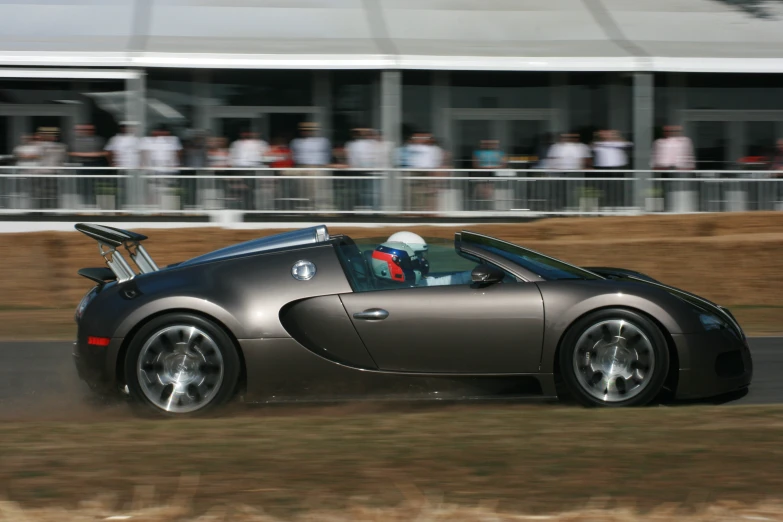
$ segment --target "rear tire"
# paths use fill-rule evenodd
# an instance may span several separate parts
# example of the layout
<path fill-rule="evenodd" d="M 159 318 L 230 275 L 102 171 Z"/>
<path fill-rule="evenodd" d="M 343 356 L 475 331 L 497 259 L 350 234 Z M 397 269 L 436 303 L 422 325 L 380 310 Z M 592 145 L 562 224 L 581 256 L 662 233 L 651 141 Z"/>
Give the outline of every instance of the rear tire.
<path fill-rule="evenodd" d="M 573 399 L 586 406 L 619 407 L 647 405 L 661 393 L 669 368 L 669 354 L 665 337 L 656 324 L 642 314 L 622 309 L 607 309 L 591 313 L 575 322 L 567 331 L 560 346 L 559 363 L 561 376 L 568 393 Z"/>
<path fill-rule="evenodd" d="M 231 399 L 237 386 L 240 373 L 240 359 L 233 342 L 223 330 L 212 321 L 194 314 L 182 313 L 172 313 L 155 318 L 141 328 L 132 339 L 125 357 L 125 378 L 130 396 L 135 404 L 148 413 L 173 417 L 196 416 L 211 412 Z"/>

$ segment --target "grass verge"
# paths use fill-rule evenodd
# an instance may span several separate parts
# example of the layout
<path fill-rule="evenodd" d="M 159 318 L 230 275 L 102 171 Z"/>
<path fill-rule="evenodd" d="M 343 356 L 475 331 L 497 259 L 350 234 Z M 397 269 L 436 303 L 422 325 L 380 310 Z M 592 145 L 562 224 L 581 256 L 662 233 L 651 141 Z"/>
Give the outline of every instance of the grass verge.
<path fill-rule="evenodd" d="M 244 505 L 263 508 L 271 514 L 282 517 L 313 510 L 345 509 L 354 504 L 387 508 L 411 500 L 411 491 L 423 498 L 434 498 L 466 507 L 489 501 L 498 511 L 536 514 L 582 508 L 589 502 L 608 497 L 619 506 L 635 506 L 641 513 L 670 502 L 692 509 L 717 500 L 758 503 L 783 492 L 783 406 L 705 406 L 619 410 L 593 410 L 559 407 L 473 405 L 410 410 L 361 406 L 321 408 L 302 416 L 271 408 L 240 417 L 193 420 L 84 423 L 8 423 L 0 426 L 0 491 L 24 507 L 75 506 L 86 497 L 110 493 L 127 502 L 138 485 L 155 489 L 157 502 L 176 493 L 180 478 L 198 476 L 198 488 L 192 495 L 194 510 L 202 511 L 222 506 Z"/>

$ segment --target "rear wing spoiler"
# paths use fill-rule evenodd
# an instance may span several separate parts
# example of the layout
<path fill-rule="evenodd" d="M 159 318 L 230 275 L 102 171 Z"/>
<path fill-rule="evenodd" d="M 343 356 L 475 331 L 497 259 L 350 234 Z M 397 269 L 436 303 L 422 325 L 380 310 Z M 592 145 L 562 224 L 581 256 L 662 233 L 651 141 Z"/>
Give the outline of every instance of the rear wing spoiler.
<path fill-rule="evenodd" d="M 125 250 L 138 269 L 140 273 L 158 272 L 159 268 L 155 263 L 141 244 L 144 240 L 148 239 L 147 236 L 130 231 L 102 225 L 79 223 L 74 226 L 79 231 L 98 242 L 99 251 L 109 269 L 113 272 L 119 282 L 130 280 L 137 275 L 122 255 L 120 248 Z M 91 274 L 79 274 L 94 280 Z M 104 279 L 103 274 L 97 277 Z"/>

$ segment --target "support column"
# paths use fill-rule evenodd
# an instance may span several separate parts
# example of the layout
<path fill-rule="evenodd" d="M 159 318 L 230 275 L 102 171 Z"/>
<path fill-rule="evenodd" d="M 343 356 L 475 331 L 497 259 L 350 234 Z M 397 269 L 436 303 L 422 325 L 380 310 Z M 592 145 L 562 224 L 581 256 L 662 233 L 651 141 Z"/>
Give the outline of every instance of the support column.
<path fill-rule="evenodd" d="M 143 71 L 136 71 L 140 74 L 135 78 L 130 78 L 126 80 L 126 89 L 127 93 L 126 104 L 126 121 L 134 125 L 136 136 L 141 138 L 147 135 L 146 122 L 146 73 Z M 127 188 L 129 192 L 128 203 L 132 208 L 137 208 L 145 203 L 146 187 L 140 171 L 137 171 L 132 179 L 128 179 L 133 183 L 128 183 Z"/>
<path fill-rule="evenodd" d="M 608 73 L 607 77 L 609 92 L 609 128 L 617 130 L 627 138 L 630 130 L 630 126 L 629 109 L 630 109 L 629 90 L 626 85 L 623 84 L 622 79 L 618 73 Z"/>
<path fill-rule="evenodd" d="M 432 81 L 430 102 L 431 106 L 431 129 L 434 135 L 437 139 L 442 141 L 444 147 L 453 150 L 454 146 L 451 134 L 452 124 L 447 115 L 447 109 L 451 108 L 450 89 L 450 73 L 447 71 L 433 71 L 431 74 Z"/>
<path fill-rule="evenodd" d="M 332 82 L 331 72 L 327 70 L 314 70 L 313 85 L 313 104 L 320 109 L 316 116 L 316 120 L 321 130 L 322 135 L 331 141 L 333 140 L 332 131 L 332 98 L 331 94 L 332 86 Z"/>
<path fill-rule="evenodd" d="M 213 101 L 211 95 L 211 82 L 210 73 L 208 70 L 198 69 L 193 71 L 193 94 L 196 101 L 194 127 L 203 131 L 209 131 L 211 124 L 210 107 Z"/>
<path fill-rule="evenodd" d="M 95 124 L 92 120 L 92 114 L 91 107 L 87 104 L 81 103 L 77 105 L 76 120 L 75 124 L 79 125 L 88 124 Z M 74 97 L 78 97 L 80 93 L 85 93 L 89 92 L 89 84 L 84 81 L 73 81 L 71 87 Z"/>
<path fill-rule="evenodd" d="M 667 73 L 667 85 L 669 92 L 669 96 L 667 97 L 668 105 L 667 116 L 668 120 L 665 124 L 672 125 L 679 125 L 684 126 L 683 111 L 687 109 L 686 88 L 686 77 L 684 73 Z"/>
<path fill-rule="evenodd" d="M 725 153 L 729 157 L 723 157 L 724 161 L 731 162 L 731 170 L 736 169 L 738 160 L 745 155 L 746 122 L 742 121 L 733 121 L 728 123 L 728 147 Z"/>
<path fill-rule="evenodd" d="M 33 134 L 35 129 L 31 129 L 31 120 L 29 116 L 11 116 L 7 119 L 11 120 L 9 128 L 10 132 L 9 136 L 11 145 L 9 151 L 13 154 L 13 150 L 16 146 L 21 144 L 21 137 L 26 134 Z M 64 132 L 67 129 L 63 129 Z"/>
<path fill-rule="evenodd" d="M 568 72 L 555 72 L 551 74 L 551 105 L 556 111 L 557 115 L 553 124 L 552 133 L 559 134 L 569 132 L 570 118 L 570 110 L 568 86 Z"/>
<path fill-rule="evenodd" d="M 654 77 L 652 73 L 636 72 L 634 76 L 633 105 L 634 153 L 634 169 L 641 172 L 636 173 L 636 181 L 634 185 L 634 203 L 637 208 L 643 209 L 650 184 L 650 163 L 654 124 Z"/>
<path fill-rule="evenodd" d="M 371 107 L 369 127 L 377 129 L 382 129 L 383 125 L 383 119 L 382 108 L 384 96 L 384 90 L 385 78 L 384 73 L 387 71 L 382 71 L 378 77 L 374 78 L 371 84 Z M 360 126 L 366 126 L 363 122 Z"/>
<path fill-rule="evenodd" d="M 381 71 L 381 102 L 380 107 L 381 131 L 384 139 L 394 152 L 401 144 L 402 104 L 402 71 Z M 386 179 L 383 180 L 382 201 L 383 208 L 389 210 L 400 210 L 402 205 L 402 186 L 396 173 L 387 173 Z"/>

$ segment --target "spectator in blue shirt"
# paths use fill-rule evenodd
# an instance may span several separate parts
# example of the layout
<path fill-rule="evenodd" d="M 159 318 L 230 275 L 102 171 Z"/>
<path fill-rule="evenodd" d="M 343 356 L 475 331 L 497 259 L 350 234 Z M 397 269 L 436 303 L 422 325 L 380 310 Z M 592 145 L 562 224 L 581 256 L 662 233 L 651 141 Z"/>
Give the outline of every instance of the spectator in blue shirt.
<path fill-rule="evenodd" d="M 506 158 L 504 153 L 500 149 L 498 140 L 482 140 L 480 143 L 480 148 L 474 151 L 473 158 L 473 168 L 479 170 L 488 172 L 474 172 L 470 176 L 479 177 L 489 177 L 493 175 L 496 170 L 504 168 L 506 164 Z M 486 181 L 477 181 L 473 192 L 474 196 L 476 209 L 487 207 L 492 208 L 493 190 L 492 182 Z"/>

